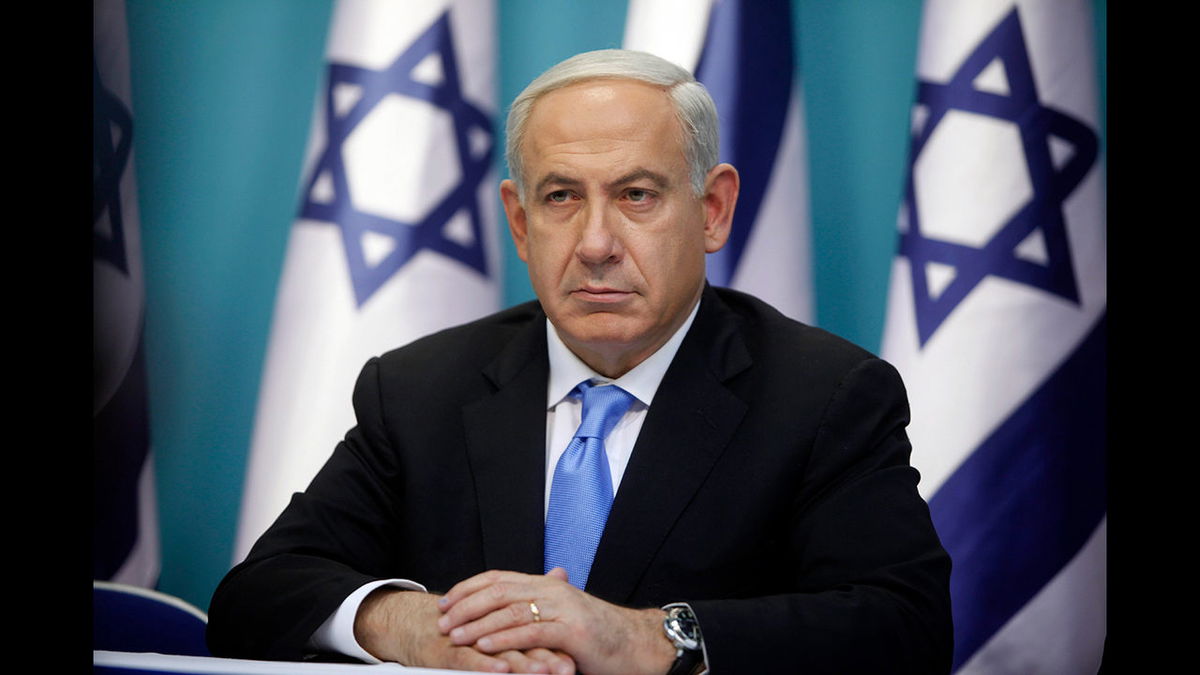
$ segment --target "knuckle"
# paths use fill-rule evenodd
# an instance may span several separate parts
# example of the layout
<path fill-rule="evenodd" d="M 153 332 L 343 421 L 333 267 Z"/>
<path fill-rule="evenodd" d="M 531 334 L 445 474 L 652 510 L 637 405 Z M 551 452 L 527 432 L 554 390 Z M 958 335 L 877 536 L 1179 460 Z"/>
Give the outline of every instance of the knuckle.
<path fill-rule="evenodd" d="M 525 614 L 529 611 L 524 606 L 518 603 L 514 603 L 506 607 L 506 611 L 513 623 L 520 623 L 526 618 Z"/>
<path fill-rule="evenodd" d="M 588 639 L 588 629 L 581 623 L 575 623 L 563 629 L 567 632 L 567 638 L 573 641 L 582 641 Z"/>
<path fill-rule="evenodd" d="M 508 584 L 502 582 L 498 582 L 488 586 L 487 591 L 488 597 L 494 600 L 500 600 L 507 596 L 508 588 Z"/>

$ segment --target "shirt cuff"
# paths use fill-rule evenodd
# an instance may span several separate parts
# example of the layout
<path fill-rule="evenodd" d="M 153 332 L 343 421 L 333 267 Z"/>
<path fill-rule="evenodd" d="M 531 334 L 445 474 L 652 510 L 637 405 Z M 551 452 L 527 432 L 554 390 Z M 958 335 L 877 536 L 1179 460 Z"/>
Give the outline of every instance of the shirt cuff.
<path fill-rule="evenodd" d="M 369 653 L 359 644 L 354 636 L 354 624 L 359 607 L 368 594 L 385 585 L 412 591 L 428 592 L 424 586 L 413 581 L 402 579 L 387 579 L 370 582 L 358 588 L 345 599 L 337 609 L 312 635 L 309 641 L 312 646 L 322 650 L 331 651 L 355 658 L 371 664 L 381 664 L 380 660 Z"/>

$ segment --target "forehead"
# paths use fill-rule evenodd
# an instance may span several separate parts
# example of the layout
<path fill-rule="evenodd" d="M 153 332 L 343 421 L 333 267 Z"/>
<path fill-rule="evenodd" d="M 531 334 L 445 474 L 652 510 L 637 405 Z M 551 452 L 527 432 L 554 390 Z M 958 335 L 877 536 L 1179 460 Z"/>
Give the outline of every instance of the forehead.
<path fill-rule="evenodd" d="M 633 80 L 603 79 L 576 83 L 545 94 L 534 103 L 527 125 L 524 157 L 533 174 L 552 169 L 535 165 L 567 163 L 610 165 L 615 170 L 628 167 L 630 162 L 643 163 L 652 162 L 660 168 L 685 165 L 680 125 L 670 96 L 664 88 Z"/>

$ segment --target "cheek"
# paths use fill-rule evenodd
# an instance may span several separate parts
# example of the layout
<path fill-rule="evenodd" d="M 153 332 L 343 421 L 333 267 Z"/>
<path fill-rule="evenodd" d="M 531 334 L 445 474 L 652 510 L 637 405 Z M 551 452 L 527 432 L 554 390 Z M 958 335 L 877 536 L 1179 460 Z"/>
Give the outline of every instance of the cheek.
<path fill-rule="evenodd" d="M 532 231 L 526 245 L 527 256 L 525 260 L 528 266 L 534 285 L 548 286 L 556 284 L 564 275 L 572 256 L 573 246 L 564 232 L 554 234 L 543 229 L 536 232 Z"/>
<path fill-rule="evenodd" d="M 675 229 L 661 235 L 638 242 L 637 248 L 642 252 L 639 262 L 640 269 L 648 276 L 656 276 L 661 280 L 674 285 L 688 283 L 687 273 L 693 273 L 704 265 L 704 245 L 703 238 L 699 233 Z"/>

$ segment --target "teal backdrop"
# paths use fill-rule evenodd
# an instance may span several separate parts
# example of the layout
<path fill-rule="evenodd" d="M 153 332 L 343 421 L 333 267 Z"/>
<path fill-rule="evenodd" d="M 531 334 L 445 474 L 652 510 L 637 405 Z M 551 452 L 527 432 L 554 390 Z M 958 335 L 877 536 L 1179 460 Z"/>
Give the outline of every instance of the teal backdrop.
<path fill-rule="evenodd" d="M 286 239 L 295 212 L 302 165 L 333 4 L 331 0 L 128 0 L 136 158 L 146 287 L 146 328 L 151 418 L 162 535 L 161 589 L 206 609 L 215 586 L 229 567 L 257 394 Z M 878 349 L 884 320 L 889 267 L 895 246 L 895 221 L 905 169 L 908 121 L 921 12 L 920 0 L 793 0 L 797 55 L 806 98 L 817 324 L 874 351 Z M 498 96 L 505 105 L 537 74 L 560 59 L 584 50 L 621 46 L 625 0 L 498 0 Z M 507 305 L 533 298 L 528 278 L 509 244 L 505 256 L 504 297 Z M 1095 1 L 1101 101 L 1105 101 L 1106 1 Z"/>

